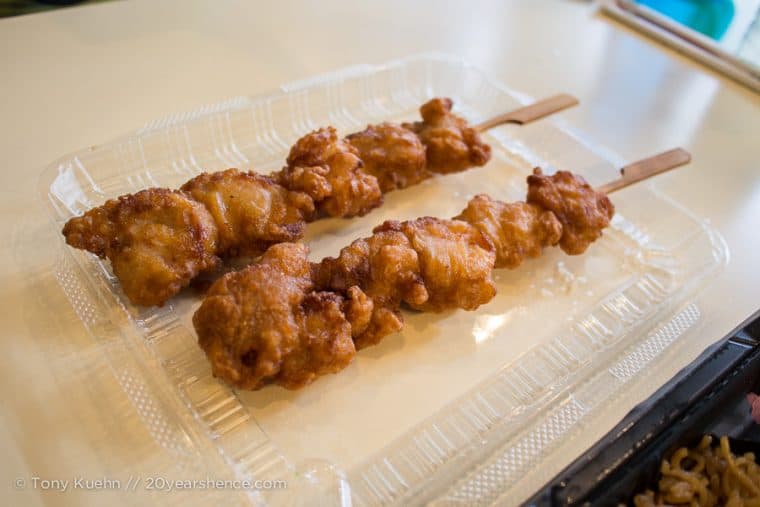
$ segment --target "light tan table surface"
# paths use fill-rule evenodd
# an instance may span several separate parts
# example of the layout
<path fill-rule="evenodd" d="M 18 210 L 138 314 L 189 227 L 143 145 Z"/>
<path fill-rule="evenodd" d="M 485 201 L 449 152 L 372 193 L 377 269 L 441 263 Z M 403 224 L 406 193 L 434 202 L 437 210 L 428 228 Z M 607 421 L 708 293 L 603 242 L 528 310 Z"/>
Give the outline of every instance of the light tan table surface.
<path fill-rule="evenodd" d="M 3 346 L 0 362 L 2 476 L 5 505 L 100 505 L 107 502 L 133 503 L 128 497 L 105 493 L 56 493 L 14 488 L 14 479 L 38 475 L 52 477 L 68 474 L 103 475 L 102 460 L 112 459 L 112 471 L 126 458 L 115 453 L 104 457 L 101 443 L 114 438 L 123 440 L 125 455 L 139 447 L 146 473 L 152 473 L 149 449 L 99 420 L 98 410 L 118 410 L 127 402 L 117 394 L 101 397 L 109 388 L 107 371 L 90 378 L 66 366 L 84 332 L 50 274 L 56 255 L 35 185 L 41 168 L 60 155 L 114 138 L 152 119 L 235 96 L 265 92 L 287 82 L 357 63 L 379 63 L 411 54 L 433 50 L 458 55 L 487 70 L 513 88 L 538 97 L 565 90 L 579 97 L 583 106 L 566 113 L 565 119 L 630 160 L 679 144 L 692 152 L 695 161 L 689 169 L 661 176 L 662 189 L 710 222 L 726 239 L 732 257 L 725 270 L 705 287 L 698 300 L 707 318 L 697 342 L 667 369 L 637 386 L 634 399 L 644 399 L 709 344 L 718 339 L 760 307 L 760 97 L 593 12 L 587 2 L 546 0 L 457 2 L 391 0 L 363 2 L 329 0 L 260 2 L 241 1 L 123 1 L 0 20 L 0 178 L 1 200 L 0 294 Z M 633 399 L 610 411 L 605 421 L 587 431 L 564 451 L 567 463 L 616 423 L 633 403 Z"/>

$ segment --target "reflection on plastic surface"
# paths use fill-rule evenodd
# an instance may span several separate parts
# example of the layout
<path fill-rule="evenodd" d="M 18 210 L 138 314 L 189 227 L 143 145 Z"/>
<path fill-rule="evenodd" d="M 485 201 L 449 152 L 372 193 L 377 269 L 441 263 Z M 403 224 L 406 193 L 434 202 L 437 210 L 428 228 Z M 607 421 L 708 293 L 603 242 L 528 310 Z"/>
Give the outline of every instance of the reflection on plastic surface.
<path fill-rule="evenodd" d="M 492 315 L 484 315 L 477 318 L 472 333 L 476 343 L 480 343 L 493 337 L 495 332 L 505 325 L 512 317 L 515 312 L 520 310 L 517 308 L 502 314 Z"/>

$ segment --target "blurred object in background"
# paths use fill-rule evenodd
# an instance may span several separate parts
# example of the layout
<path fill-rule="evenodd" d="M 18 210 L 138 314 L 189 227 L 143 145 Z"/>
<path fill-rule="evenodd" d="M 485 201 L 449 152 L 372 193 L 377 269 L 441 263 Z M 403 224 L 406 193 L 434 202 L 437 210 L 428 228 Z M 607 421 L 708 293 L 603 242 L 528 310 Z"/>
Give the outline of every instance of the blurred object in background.
<path fill-rule="evenodd" d="M 0 17 L 5 17 L 21 15 L 53 9 L 61 7 L 92 3 L 98 3 L 109 0 L 0 0 Z"/>
<path fill-rule="evenodd" d="M 748 86 L 760 92 L 760 0 L 603 0 L 602 5 L 603 9 L 617 18 L 664 42 Z"/>
<path fill-rule="evenodd" d="M 649 8 L 681 24 L 717 41 L 721 40 L 732 20 L 736 12 L 733 0 L 636 0 L 635 3 Z"/>

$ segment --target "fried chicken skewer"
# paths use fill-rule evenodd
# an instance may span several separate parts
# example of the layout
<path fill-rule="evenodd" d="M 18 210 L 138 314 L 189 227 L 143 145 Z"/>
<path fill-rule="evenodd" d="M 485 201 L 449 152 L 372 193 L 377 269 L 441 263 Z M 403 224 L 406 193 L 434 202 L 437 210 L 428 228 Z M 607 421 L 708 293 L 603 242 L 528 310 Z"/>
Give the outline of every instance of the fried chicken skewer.
<path fill-rule="evenodd" d="M 562 170 L 549 177 L 536 168 L 527 179 L 528 187 L 526 202 L 504 203 L 483 194 L 474 197 L 457 217 L 450 219 L 427 217 L 402 222 L 389 220 L 373 230 L 371 237 L 359 239 L 342 249 L 337 257 L 311 263 L 307 260 L 308 248 L 298 243 L 279 244 L 270 248 L 258 262 L 238 272 L 230 273 L 216 281 L 192 319 L 201 347 L 208 356 L 214 375 L 241 389 L 258 389 L 272 382 L 293 390 L 304 386 L 319 376 L 341 370 L 351 362 L 357 350 L 380 342 L 386 336 L 404 327 L 400 309 L 403 304 L 415 310 L 437 312 L 452 309 L 474 310 L 492 299 L 497 291 L 491 276 L 493 268 L 516 268 L 526 259 L 538 257 L 546 247 L 558 245 L 568 255 L 579 255 L 601 236 L 614 214 L 614 207 L 605 193 L 593 189 L 582 177 Z M 674 150 L 623 169 L 627 184 L 688 162 L 690 156 L 682 150 Z"/>
<path fill-rule="evenodd" d="M 137 305 L 162 305 L 200 274 L 215 270 L 225 258 L 260 255 L 272 244 L 300 240 L 306 223 L 321 217 L 351 217 L 365 214 L 383 203 L 383 193 L 413 185 L 438 173 L 456 172 L 484 164 L 490 159 L 490 148 L 464 120 L 451 112 L 452 100 L 436 97 L 421 107 L 422 121 L 402 124 L 382 123 L 340 139 L 333 127 L 316 130 L 299 139 L 292 148 L 283 169 L 269 177 L 234 169 L 196 176 L 177 190 L 152 188 L 112 200 L 68 221 L 62 231 L 69 245 L 109 259 L 127 297 Z M 498 117 L 499 122 L 533 120 L 572 105 L 571 98 L 558 101 L 556 97 L 515 111 L 517 117 Z"/>

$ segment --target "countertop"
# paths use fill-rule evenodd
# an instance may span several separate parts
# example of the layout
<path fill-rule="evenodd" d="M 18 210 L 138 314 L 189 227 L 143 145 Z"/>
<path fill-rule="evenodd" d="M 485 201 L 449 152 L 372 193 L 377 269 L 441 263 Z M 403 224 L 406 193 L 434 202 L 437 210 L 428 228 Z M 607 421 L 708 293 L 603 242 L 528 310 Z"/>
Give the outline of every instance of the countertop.
<path fill-rule="evenodd" d="M 72 474 L 101 476 L 102 441 L 123 437 L 125 453 L 143 460 L 146 473 L 151 471 L 151 449 L 104 423 L 97 415 L 102 410 L 120 410 L 128 402 L 117 394 L 108 396 L 108 371 L 96 369 L 96 378 L 67 367 L 67 359 L 77 352 L 84 331 L 54 279 L 55 249 L 47 248 L 53 238 L 38 196 L 37 180 L 42 167 L 63 154 L 111 139 L 156 118 L 232 97 L 266 92 L 284 83 L 358 63 L 379 63 L 420 52 L 437 51 L 463 57 L 514 88 L 539 98 L 564 90 L 580 98 L 582 106 L 563 113 L 566 121 L 630 160 L 681 145 L 694 155 L 691 168 L 661 176 L 658 184 L 667 194 L 710 222 L 726 240 L 731 258 L 723 270 L 704 287 L 697 299 L 705 318 L 698 337 L 682 355 L 636 387 L 633 398 L 611 408 L 604 421 L 587 430 L 563 450 L 566 464 L 615 424 L 637 400 L 641 400 L 760 307 L 760 271 L 756 265 L 760 243 L 760 96 L 599 14 L 586 1 L 483 1 L 461 2 L 417 1 L 351 2 L 338 0 L 273 2 L 177 0 L 118 1 L 0 20 L 0 119 L 2 210 L 0 260 L 0 303 L 4 349 L 0 361 L 2 399 L 0 443 L 6 454 L 0 465 L 8 505 L 100 505 L 106 501 L 133 504 L 128 494 L 47 491 L 14 482 L 36 476 L 52 478 Z M 127 456 L 108 455 L 116 469 Z"/>

